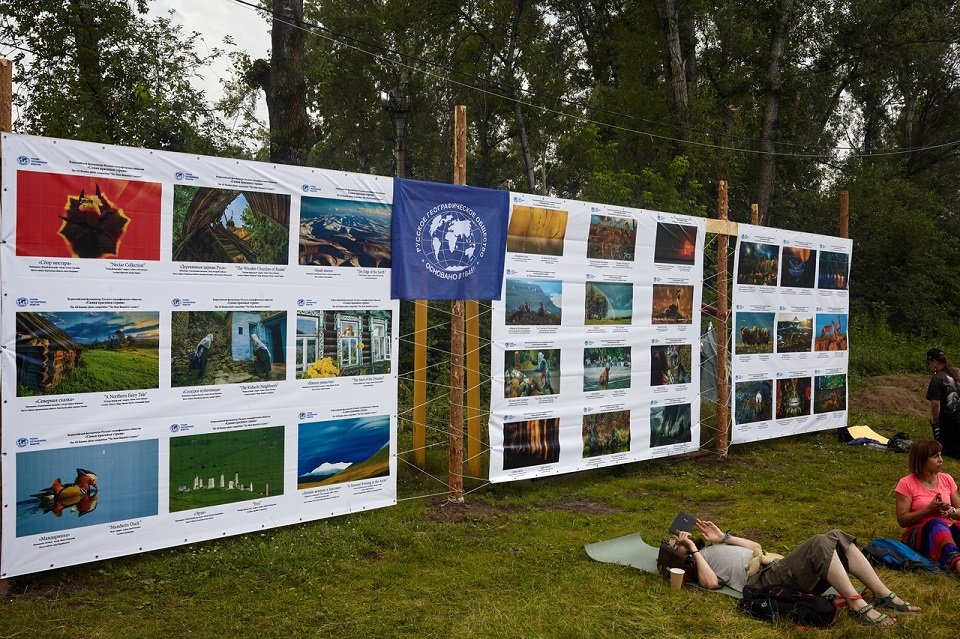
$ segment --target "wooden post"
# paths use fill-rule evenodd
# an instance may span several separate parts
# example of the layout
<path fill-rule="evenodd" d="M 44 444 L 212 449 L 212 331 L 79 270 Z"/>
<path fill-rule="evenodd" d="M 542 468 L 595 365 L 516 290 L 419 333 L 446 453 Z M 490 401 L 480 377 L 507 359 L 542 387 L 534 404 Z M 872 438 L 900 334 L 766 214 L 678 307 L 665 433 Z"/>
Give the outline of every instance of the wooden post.
<path fill-rule="evenodd" d="M 427 351 L 426 347 L 427 335 L 428 302 L 424 300 L 415 300 L 414 360 L 413 428 L 414 463 L 423 470 L 426 466 L 425 452 L 426 442 L 426 377 Z"/>
<path fill-rule="evenodd" d="M 845 190 L 840 192 L 840 207 L 839 228 L 840 238 L 849 238 L 849 192 Z"/>
<path fill-rule="evenodd" d="M 755 203 L 751 205 L 751 224 L 757 226 L 755 225 L 759 225 L 759 205 Z"/>
<path fill-rule="evenodd" d="M 466 446 L 467 466 L 469 475 L 474 478 L 481 476 L 481 435 L 480 412 L 480 340 L 479 305 L 477 300 L 468 300 L 466 304 L 466 412 L 467 434 Z"/>
<path fill-rule="evenodd" d="M 463 502 L 463 435 L 464 373 L 464 336 L 465 302 L 461 300 L 452 300 L 451 305 L 451 367 L 449 400 L 450 404 L 449 443 L 449 484 L 448 501 L 458 503 Z M 466 184 L 466 106 L 456 104 L 454 122 L 454 139 L 453 178 L 454 184 Z"/>
<path fill-rule="evenodd" d="M 0 59 L 0 132 L 12 132 L 12 85 L 13 65 L 12 61 L 5 59 Z M 9 592 L 11 585 L 11 580 L 0 580 L 0 597 L 4 597 Z M 2 542 L 2 512 L 0 512 L 0 542 Z M 2 436 L 2 421 L 0 421 L 0 436 Z M 2 492 L 2 478 L 0 478 L 0 492 Z M 12 213 L 8 211 L 8 216 Z"/>
<path fill-rule="evenodd" d="M 729 430 L 730 412 L 728 360 L 729 321 L 728 316 L 728 258 L 729 238 L 726 233 L 720 233 L 717 239 L 717 345 L 716 387 L 717 391 L 716 418 L 716 451 L 725 456 L 729 446 Z M 729 219 L 728 198 L 728 186 L 726 181 L 721 180 L 718 185 L 718 218 L 722 223 Z"/>

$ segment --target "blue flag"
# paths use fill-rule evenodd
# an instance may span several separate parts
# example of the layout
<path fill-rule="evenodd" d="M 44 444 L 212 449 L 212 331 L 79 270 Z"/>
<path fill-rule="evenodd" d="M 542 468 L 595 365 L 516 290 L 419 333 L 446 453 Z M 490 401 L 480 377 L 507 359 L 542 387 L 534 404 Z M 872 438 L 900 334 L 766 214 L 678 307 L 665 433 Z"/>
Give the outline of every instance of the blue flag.
<path fill-rule="evenodd" d="M 501 295 L 509 204 L 509 193 L 505 191 L 400 179 L 394 179 L 392 226 L 392 298 L 440 300 L 463 299 L 499 300 Z"/>

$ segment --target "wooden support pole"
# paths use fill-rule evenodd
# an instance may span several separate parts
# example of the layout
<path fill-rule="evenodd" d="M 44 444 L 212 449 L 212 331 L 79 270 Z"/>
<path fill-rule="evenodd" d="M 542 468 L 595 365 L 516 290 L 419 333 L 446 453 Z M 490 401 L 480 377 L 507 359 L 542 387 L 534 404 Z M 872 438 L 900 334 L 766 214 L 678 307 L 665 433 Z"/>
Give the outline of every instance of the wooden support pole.
<path fill-rule="evenodd" d="M 751 205 L 751 225 L 759 225 L 759 205 L 755 203 Z"/>
<path fill-rule="evenodd" d="M 726 234 L 720 234 L 717 239 L 717 346 L 716 387 L 717 391 L 716 418 L 716 452 L 726 456 L 729 445 L 730 402 L 729 396 L 728 349 L 729 334 L 728 301 L 728 260 L 729 238 Z M 727 221 L 729 217 L 727 182 L 722 180 L 718 185 L 718 220 Z"/>
<path fill-rule="evenodd" d="M 466 302 L 466 410 L 467 434 L 466 446 L 467 466 L 469 475 L 473 477 L 479 477 L 481 473 L 481 435 L 480 412 L 480 341 L 479 304 L 475 299 Z"/>
<path fill-rule="evenodd" d="M 413 436 L 414 462 L 416 466 L 422 469 L 426 468 L 425 450 L 426 444 L 426 377 L 427 351 L 426 347 L 427 335 L 428 301 L 424 300 L 414 300 L 415 323 L 414 340 L 414 382 L 413 405 Z"/>
<path fill-rule="evenodd" d="M 451 305 L 451 368 L 450 383 L 449 464 L 449 482 L 448 501 L 458 503 L 463 502 L 463 444 L 464 366 L 464 336 L 465 304 L 464 300 L 452 300 Z M 466 106 L 456 104 L 454 122 L 454 155 L 453 162 L 454 184 L 466 184 Z"/>
<path fill-rule="evenodd" d="M 12 61 L 5 59 L 0 59 L 0 131 L 5 132 L 12 132 L 12 100 L 13 94 L 12 87 L 13 65 Z"/>

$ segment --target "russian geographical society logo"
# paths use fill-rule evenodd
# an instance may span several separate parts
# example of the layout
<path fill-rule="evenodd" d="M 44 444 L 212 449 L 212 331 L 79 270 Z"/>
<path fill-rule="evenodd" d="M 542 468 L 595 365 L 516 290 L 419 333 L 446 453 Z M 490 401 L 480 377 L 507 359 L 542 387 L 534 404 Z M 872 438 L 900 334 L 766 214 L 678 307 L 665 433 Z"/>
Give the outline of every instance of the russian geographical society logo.
<path fill-rule="evenodd" d="M 180 298 L 173 298 L 171 302 L 173 307 L 177 307 L 181 306 L 182 302 Z"/>
<path fill-rule="evenodd" d="M 304 184 L 301 186 L 301 190 L 304 192 L 308 192 L 310 188 L 308 184 Z"/>
<path fill-rule="evenodd" d="M 30 161 L 29 157 L 21 155 L 17 157 L 17 163 L 22 166 L 24 166 L 28 165 Z"/>
<path fill-rule="evenodd" d="M 178 432 L 180 428 L 179 424 L 174 423 L 169 427 L 170 433 L 174 433 Z"/>
<path fill-rule="evenodd" d="M 20 297 L 16 299 L 16 305 L 19 307 L 26 307 L 28 304 L 28 299 L 24 297 Z"/>
<path fill-rule="evenodd" d="M 306 412 L 300 412 L 298 416 L 300 420 L 305 419 L 307 415 Z"/>
<path fill-rule="evenodd" d="M 183 171 L 178 171 L 174 174 L 174 178 L 179 181 L 184 179 L 185 175 Z"/>
<path fill-rule="evenodd" d="M 420 220 L 415 234 L 416 249 L 429 272 L 438 278 L 454 281 L 462 280 L 475 272 L 487 249 L 488 233 L 485 223 L 473 209 L 461 203 L 445 203 L 430 209 Z"/>
<path fill-rule="evenodd" d="M 305 301 L 303 298 L 299 298 L 297 301 L 297 306 L 302 307 L 305 305 Z"/>
<path fill-rule="evenodd" d="M 22 437 L 17 439 L 16 443 L 18 447 L 22 448 L 27 446 L 28 442 L 27 438 Z"/>

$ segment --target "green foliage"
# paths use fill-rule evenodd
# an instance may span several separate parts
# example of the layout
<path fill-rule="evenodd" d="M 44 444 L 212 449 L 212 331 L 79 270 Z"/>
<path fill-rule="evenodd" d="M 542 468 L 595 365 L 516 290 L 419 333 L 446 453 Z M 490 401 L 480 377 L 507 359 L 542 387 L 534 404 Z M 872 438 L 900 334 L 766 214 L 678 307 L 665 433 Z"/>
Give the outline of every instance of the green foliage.
<path fill-rule="evenodd" d="M 287 228 L 266 215 L 256 215 L 249 206 L 244 208 L 241 217 L 244 229 L 249 233 L 248 243 L 257 256 L 258 262 L 268 264 L 286 264 L 289 241 L 289 232 Z"/>
<path fill-rule="evenodd" d="M 15 98 L 21 131 L 41 135 L 152 148 L 213 154 L 241 151 L 240 140 L 214 115 L 203 92 L 193 88 L 189 79 L 223 54 L 217 48 L 202 56 L 197 50 L 201 45 L 197 32 L 186 32 L 167 17 L 145 19 L 146 1 L 132 3 L 107 0 L 14 2 L 0 1 L 0 37 L 34 53 L 28 58 L 21 52 L 16 55 L 16 80 L 22 88 Z"/>

